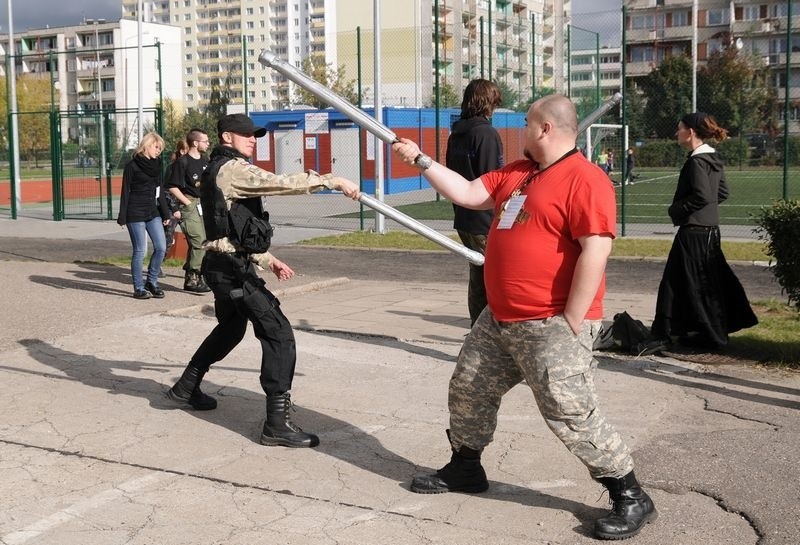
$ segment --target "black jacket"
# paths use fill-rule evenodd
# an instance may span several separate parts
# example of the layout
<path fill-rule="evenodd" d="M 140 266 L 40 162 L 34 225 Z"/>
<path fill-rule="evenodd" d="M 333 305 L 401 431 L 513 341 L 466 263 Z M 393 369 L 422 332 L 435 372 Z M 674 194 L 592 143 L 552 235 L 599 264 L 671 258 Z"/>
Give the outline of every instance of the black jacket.
<path fill-rule="evenodd" d="M 668 211 L 674 225 L 679 226 L 688 225 L 715 226 L 719 225 L 719 204 L 728 198 L 729 190 L 725 177 L 724 166 L 720 155 L 709 147 L 709 151 L 695 154 L 688 157 L 680 172 L 677 188 Z"/>
<path fill-rule="evenodd" d="M 146 222 L 157 216 L 164 220 L 168 219 L 171 214 L 165 198 L 160 158 L 150 159 L 142 155 L 136 155 L 127 163 L 123 173 L 119 214 L 117 220 L 119 225 L 135 222 Z M 158 198 L 155 196 L 158 189 Z"/>
<path fill-rule="evenodd" d="M 503 167 L 503 147 L 499 134 L 485 117 L 475 117 L 468 119 L 460 119 L 454 123 L 448 142 L 446 156 L 446 166 L 471 181 L 485 173 Z M 474 234 L 488 235 L 493 216 L 492 210 L 470 210 L 454 204 L 454 229 Z"/>

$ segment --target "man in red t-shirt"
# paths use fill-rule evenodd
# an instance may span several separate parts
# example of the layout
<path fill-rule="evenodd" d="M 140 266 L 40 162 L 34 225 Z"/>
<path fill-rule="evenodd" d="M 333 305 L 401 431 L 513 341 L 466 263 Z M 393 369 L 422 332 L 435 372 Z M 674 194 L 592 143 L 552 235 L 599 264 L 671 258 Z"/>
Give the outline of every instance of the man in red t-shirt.
<path fill-rule="evenodd" d="M 417 493 L 483 492 L 489 485 L 479 459 L 482 451 L 492 440 L 502 395 L 524 380 L 528 384 L 550 429 L 589 470 L 592 477 L 607 488 L 615 506 L 611 512 L 595 522 L 595 536 L 602 539 L 622 539 L 633 536 L 658 515 L 651 499 L 641 488 L 633 472 L 633 462 L 625 442 L 600 413 L 593 378 L 596 362 L 592 355 L 593 339 L 599 329 L 604 291 L 604 271 L 616 231 L 616 209 L 614 191 L 602 170 L 588 162 L 576 149 L 577 117 L 574 105 L 567 97 L 553 95 L 534 101 L 526 116 L 525 158 L 470 181 L 428 158 L 411 140 L 401 139 L 392 149 L 407 164 L 417 165 L 434 188 L 455 203 L 471 209 L 494 209 L 495 217 L 488 236 L 484 270 L 489 308 L 477 319 L 463 346 L 449 386 L 451 461 L 434 474 L 415 477 L 410 488 Z"/>

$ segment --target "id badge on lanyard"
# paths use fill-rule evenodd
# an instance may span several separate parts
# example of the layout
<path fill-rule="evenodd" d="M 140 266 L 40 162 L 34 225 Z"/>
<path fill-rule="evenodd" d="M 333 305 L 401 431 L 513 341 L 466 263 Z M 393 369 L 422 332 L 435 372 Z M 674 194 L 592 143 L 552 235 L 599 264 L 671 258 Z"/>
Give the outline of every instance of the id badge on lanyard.
<path fill-rule="evenodd" d="M 519 216 L 527 196 L 528 195 L 516 195 L 507 200 L 502 207 L 502 214 L 497 226 L 498 229 L 511 229 Z"/>

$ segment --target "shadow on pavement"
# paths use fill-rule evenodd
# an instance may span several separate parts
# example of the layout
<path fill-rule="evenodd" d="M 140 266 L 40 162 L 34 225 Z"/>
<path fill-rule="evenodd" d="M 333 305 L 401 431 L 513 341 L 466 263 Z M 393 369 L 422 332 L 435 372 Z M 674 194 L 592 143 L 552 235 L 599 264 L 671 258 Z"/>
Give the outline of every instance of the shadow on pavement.
<path fill-rule="evenodd" d="M 88 386 L 105 390 L 110 394 L 135 396 L 147 399 L 153 408 L 159 410 L 173 410 L 165 396 L 166 387 L 156 380 L 128 375 L 142 371 L 154 371 L 172 375 L 177 372 L 174 366 L 131 361 L 117 361 L 66 351 L 38 339 L 24 339 L 19 341 L 33 359 L 65 375 L 50 373 L 34 373 L 49 378 L 77 381 Z M 385 448 L 374 436 L 349 423 L 307 408 L 296 407 L 296 422 L 303 427 L 330 438 L 314 450 L 399 483 L 403 488 L 408 489 L 410 479 L 414 474 L 433 472 L 431 468 L 419 467 L 409 460 Z M 204 381 L 205 389 L 220 400 L 219 409 L 212 411 L 184 411 L 189 415 L 235 432 L 252 441 L 258 437 L 264 409 L 264 396 L 251 391 L 233 387 L 219 387 L 208 381 Z M 580 534 L 591 535 L 593 521 L 604 514 L 607 510 L 519 486 L 493 481 L 490 491 L 481 497 L 489 499 L 516 503 L 525 506 L 552 509 L 571 513 L 580 523 L 573 530 Z M 10 370 L 27 372 L 19 369 L 5 367 Z"/>
<path fill-rule="evenodd" d="M 685 380 L 672 373 L 667 374 L 638 367 L 632 367 L 618 361 L 605 358 L 598 358 L 602 363 L 602 369 L 611 372 L 627 374 L 685 388 L 700 390 L 748 402 L 757 403 L 795 410 L 800 410 L 800 402 L 771 397 L 764 395 L 740 391 L 725 386 Z M 686 369 L 680 376 L 720 382 L 731 385 L 792 395 L 800 396 L 800 391 L 776 385 L 711 373 L 698 372 Z"/>

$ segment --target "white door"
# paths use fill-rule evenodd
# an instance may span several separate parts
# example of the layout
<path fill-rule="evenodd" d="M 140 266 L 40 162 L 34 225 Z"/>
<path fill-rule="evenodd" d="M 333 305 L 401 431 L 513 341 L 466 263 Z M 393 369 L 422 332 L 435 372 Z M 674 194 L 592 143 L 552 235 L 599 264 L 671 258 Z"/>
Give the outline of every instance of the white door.
<path fill-rule="evenodd" d="M 275 149 L 276 174 L 289 174 L 303 171 L 303 130 L 290 130 L 286 131 L 274 131 Z"/>
<path fill-rule="evenodd" d="M 347 128 L 345 129 L 336 129 L 331 131 L 331 171 L 334 175 L 346 178 L 357 183 L 360 175 L 360 161 L 359 128 Z"/>

